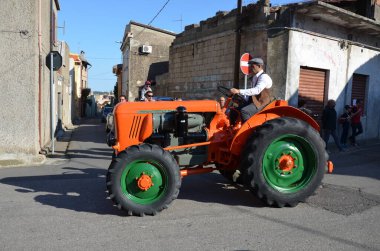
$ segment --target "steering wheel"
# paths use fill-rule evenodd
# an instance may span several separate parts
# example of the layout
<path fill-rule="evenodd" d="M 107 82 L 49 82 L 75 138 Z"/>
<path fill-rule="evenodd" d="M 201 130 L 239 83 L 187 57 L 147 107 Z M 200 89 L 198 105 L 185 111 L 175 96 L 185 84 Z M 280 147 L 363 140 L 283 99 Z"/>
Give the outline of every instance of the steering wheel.
<path fill-rule="evenodd" d="M 227 97 L 232 97 L 232 101 L 233 100 L 240 104 L 243 103 L 247 102 L 246 101 L 243 95 L 239 94 L 234 94 L 233 96 L 230 92 L 230 88 L 229 88 L 222 86 L 218 86 L 217 89 L 218 91 Z"/>
<path fill-rule="evenodd" d="M 217 86 L 217 90 L 225 96 L 227 97 L 231 97 L 233 95 L 230 93 L 230 89 L 226 87 L 222 86 Z"/>

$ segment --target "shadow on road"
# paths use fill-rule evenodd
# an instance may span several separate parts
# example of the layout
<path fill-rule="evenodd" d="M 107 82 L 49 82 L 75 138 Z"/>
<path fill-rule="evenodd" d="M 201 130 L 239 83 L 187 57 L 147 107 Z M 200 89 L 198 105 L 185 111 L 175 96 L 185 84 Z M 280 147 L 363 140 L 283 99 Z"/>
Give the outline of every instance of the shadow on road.
<path fill-rule="evenodd" d="M 259 199 L 255 196 L 247 189 L 241 186 L 229 183 L 223 176 L 217 173 L 209 173 L 207 174 L 197 175 L 185 177 L 182 182 L 181 190 L 178 199 L 189 200 L 208 203 L 216 203 L 228 205 L 234 205 L 254 207 L 265 207 L 266 205 Z"/>
<path fill-rule="evenodd" d="M 113 206 L 111 201 L 106 198 L 105 187 L 105 178 L 106 170 L 93 168 L 83 168 L 79 169 L 71 167 L 64 167 L 65 173 L 58 175 L 34 176 L 18 177 L 4 178 L 0 180 L 1 183 L 18 187 L 14 190 L 21 193 L 36 193 L 35 200 L 41 204 L 81 212 L 86 212 L 100 214 L 120 215 L 121 216 L 125 215 L 124 212 L 119 210 Z"/>
<path fill-rule="evenodd" d="M 34 200 L 44 205 L 76 211 L 100 214 L 105 215 L 113 215 L 126 216 L 126 213 L 117 209 L 107 197 L 105 181 L 106 170 L 94 168 L 85 168 L 63 167 L 64 173 L 57 175 L 14 177 L 0 179 L 0 183 L 18 187 L 14 190 L 20 193 L 36 193 Z M 178 200 L 188 200 L 209 203 L 216 203 L 234 206 L 235 205 L 254 207 L 261 207 L 265 206 L 259 199 L 254 196 L 247 190 L 241 187 L 229 184 L 221 175 L 214 173 L 191 176 L 183 179 L 182 185 Z"/>
<path fill-rule="evenodd" d="M 67 152 L 67 156 L 68 154 L 69 158 L 77 158 L 77 159 L 81 158 L 100 159 L 104 159 L 106 158 L 111 159 L 112 155 L 112 149 L 110 148 L 90 148 L 86 150 L 70 149 Z"/>

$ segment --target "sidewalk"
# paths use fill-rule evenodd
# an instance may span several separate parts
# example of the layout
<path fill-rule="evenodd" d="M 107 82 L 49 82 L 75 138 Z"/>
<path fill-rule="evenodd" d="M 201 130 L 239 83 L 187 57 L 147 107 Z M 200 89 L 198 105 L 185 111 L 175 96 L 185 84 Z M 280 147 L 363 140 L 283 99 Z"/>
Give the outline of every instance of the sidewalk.
<path fill-rule="evenodd" d="M 62 136 L 56 139 L 54 143 L 54 153 L 52 153 L 50 148 L 50 151 L 46 156 L 47 159 L 69 159 L 69 157 L 67 154 L 67 150 L 70 144 L 71 139 L 72 135 L 76 128 L 80 127 L 78 126 L 73 126 L 63 132 Z"/>
<path fill-rule="evenodd" d="M 347 146 L 342 153 L 341 153 L 334 142 L 332 142 L 327 145 L 327 150 L 328 148 L 329 155 L 333 155 L 342 154 L 359 151 L 360 150 L 366 149 L 367 147 L 375 145 L 380 144 L 380 140 L 378 139 L 373 139 L 369 140 L 366 140 L 358 141 L 358 146 L 347 145 Z"/>
<path fill-rule="evenodd" d="M 61 137 L 58 138 L 54 143 L 54 155 L 51 151 L 51 148 L 46 149 L 45 154 L 42 153 L 37 155 L 27 154 L 0 154 L 0 168 L 5 167 L 30 166 L 36 166 L 44 164 L 51 164 L 57 161 L 64 160 L 68 159 L 67 150 L 70 144 L 72 134 L 78 126 L 73 126 L 68 129 L 62 133 Z"/>

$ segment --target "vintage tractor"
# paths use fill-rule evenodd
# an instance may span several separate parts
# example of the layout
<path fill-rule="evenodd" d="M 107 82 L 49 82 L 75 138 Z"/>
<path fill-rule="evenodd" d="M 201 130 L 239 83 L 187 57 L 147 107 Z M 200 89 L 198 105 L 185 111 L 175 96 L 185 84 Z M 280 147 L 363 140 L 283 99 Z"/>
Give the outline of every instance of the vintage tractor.
<path fill-rule="evenodd" d="M 325 144 L 319 134 L 319 126 L 312 118 L 298 109 L 290 106 L 283 100 L 275 100 L 244 123 L 240 122 L 239 116 L 227 116 L 225 110 L 231 114 L 236 113 L 233 103 L 234 97 L 229 97 L 227 88 L 217 88 L 228 97 L 225 108 L 221 109 L 218 103 L 213 100 L 134 102 L 121 103 L 114 108 L 114 130 L 109 134 L 107 142 L 115 151 L 107 174 L 106 183 L 109 196 L 117 207 L 124 210 L 130 215 L 153 215 L 166 208 L 178 196 L 182 178 L 188 175 L 218 171 L 227 178 L 242 183 L 269 205 L 281 207 L 286 206 L 295 206 L 314 193 L 320 184 L 326 169 L 332 170 L 332 163 L 328 162 L 328 156 L 325 150 Z"/>

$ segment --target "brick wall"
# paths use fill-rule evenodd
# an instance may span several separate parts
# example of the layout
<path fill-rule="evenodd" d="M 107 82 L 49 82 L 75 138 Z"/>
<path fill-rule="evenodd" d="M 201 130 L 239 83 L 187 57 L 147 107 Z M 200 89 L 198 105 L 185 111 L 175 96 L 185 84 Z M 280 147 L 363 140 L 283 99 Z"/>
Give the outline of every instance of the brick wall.
<path fill-rule="evenodd" d="M 234 35 L 231 31 L 226 33 L 206 40 L 198 40 L 193 43 L 182 46 L 173 46 L 170 51 L 169 73 L 170 79 L 168 90 L 168 95 L 176 97 L 191 98 L 199 99 L 208 98 L 215 92 L 217 85 L 232 84 L 231 79 L 233 79 L 233 66 L 231 63 L 234 59 L 234 54 L 230 47 L 234 48 L 235 40 Z"/>
<path fill-rule="evenodd" d="M 202 99 L 209 98 L 214 99 L 221 94 L 217 92 L 217 85 L 229 87 L 233 87 L 234 71 L 235 45 L 236 37 L 236 9 L 229 12 L 218 12 L 215 16 L 203 21 L 198 25 L 191 25 L 186 27 L 184 32 L 178 35 L 170 48 L 169 75 L 167 91 L 168 95 L 175 97 L 181 97 L 191 99 Z M 266 58 L 267 40 L 266 32 L 260 31 L 254 29 L 258 22 L 265 23 L 266 18 L 263 18 L 263 8 L 258 5 L 247 5 L 243 10 L 241 51 L 240 54 L 247 52 L 260 57 Z M 244 75 L 240 72 L 240 86 L 244 86 Z"/>

